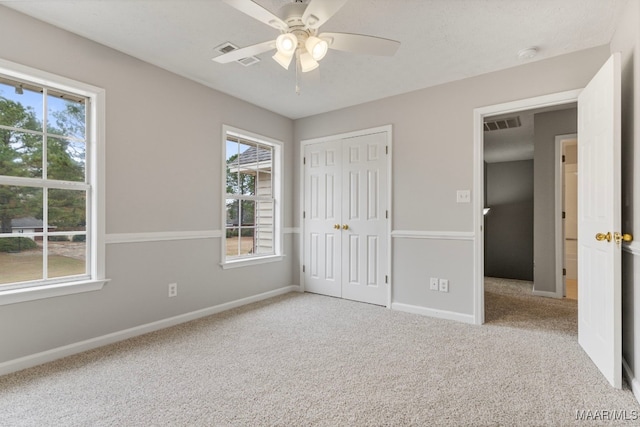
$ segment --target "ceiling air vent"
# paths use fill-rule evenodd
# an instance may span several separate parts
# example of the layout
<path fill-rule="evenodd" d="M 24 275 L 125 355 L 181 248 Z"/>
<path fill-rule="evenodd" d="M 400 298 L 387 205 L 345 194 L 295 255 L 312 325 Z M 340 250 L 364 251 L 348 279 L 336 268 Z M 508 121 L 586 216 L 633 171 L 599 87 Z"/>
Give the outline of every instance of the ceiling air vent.
<path fill-rule="evenodd" d="M 237 61 L 238 62 L 243 65 L 245 66 L 249 66 L 254 64 L 260 61 L 260 59 L 254 56 L 252 56 L 250 57 L 244 58 Z"/>
<path fill-rule="evenodd" d="M 499 119 L 487 121 L 484 122 L 484 131 L 493 131 L 521 127 L 521 121 L 519 116 L 513 116 L 515 117 L 510 117 Z"/>
<path fill-rule="evenodd" d="M 239 48 L 230 42 L 226 42 L 221 45 L 213 49 L 221 54 L 225 54 L 238 49 Z M 249 66 L 254 64 L 260 61 L 260 59 L 254 56 L 243 58 L 236 61 L 244 66 Z"/>

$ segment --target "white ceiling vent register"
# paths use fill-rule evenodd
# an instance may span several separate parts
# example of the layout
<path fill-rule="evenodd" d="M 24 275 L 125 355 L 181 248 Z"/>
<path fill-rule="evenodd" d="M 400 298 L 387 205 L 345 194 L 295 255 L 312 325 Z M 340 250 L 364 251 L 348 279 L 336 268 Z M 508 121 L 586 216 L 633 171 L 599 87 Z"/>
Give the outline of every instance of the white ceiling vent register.
<path fill-rule="evenodd" d="M 222 54 L 228 53 L 238 49 L 237 46 L 229 42 L 226 42 L 213 49 Z M 245 66 L 249 66 L 254 64 L 260 61 L 259 57 L 253 56 L 248 56 L 250 57 L 241 58 L 235 61 Z"/>
<path fill-rule="evenodd" d="M 513 116 L 515 117 L 510 117 L 493 120 L 485 121 L 484 124 L 484 131 L 493 131 L 514 128 L 521 127 L 521 121 L 519 116 Z"/>

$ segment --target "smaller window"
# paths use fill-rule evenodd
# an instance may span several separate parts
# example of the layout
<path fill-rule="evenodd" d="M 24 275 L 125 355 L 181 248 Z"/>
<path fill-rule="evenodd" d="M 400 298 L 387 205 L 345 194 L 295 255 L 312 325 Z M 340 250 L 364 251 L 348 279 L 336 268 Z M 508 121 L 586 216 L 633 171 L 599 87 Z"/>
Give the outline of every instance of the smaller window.
<path fill-rule="evenodd" d="M 280 143 L 267 138 L 225 126 L 224 130 L 223 165 L 225 171 L 224 182 L 225 188 L 224 193 L 223 256 L 223 264 L 249 260 L 264 259 L 280 256 L 280 238 L 281 228 L 279 223 L 280 213 L 280 173 L 279 169 Z"/>

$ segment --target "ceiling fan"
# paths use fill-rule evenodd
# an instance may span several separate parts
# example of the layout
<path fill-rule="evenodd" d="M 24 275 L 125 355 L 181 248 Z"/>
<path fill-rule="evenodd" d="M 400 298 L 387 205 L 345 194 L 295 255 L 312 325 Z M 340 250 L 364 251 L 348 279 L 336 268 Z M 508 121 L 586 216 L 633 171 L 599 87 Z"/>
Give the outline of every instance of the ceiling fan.
<path fill-rule="evenodd" d="M 223 0 L 228 4 L 247 15 L 276 29 L 281 33 L 276 39 L 237 49 L 214 58 L 215 62 L 224 64 L 246 58 L 276 49 L 273 59 L 284 68 L 288 69 L 294 56 L 301 72 L 308 72 L 317 68 L 320 60 L 324 57 L 329 49 L 365 54 L 385 56 L 393 56 L 398 48 L 401 42 L 367 35 L 344 33 L 318 33 L 318 28 L 328 20 L 345 4 L 347 0 L 310 0 L 307 4 L 301 0 L 297 0 L 282 7 L 277 16 L 253 1 L 249 0 Z"/>

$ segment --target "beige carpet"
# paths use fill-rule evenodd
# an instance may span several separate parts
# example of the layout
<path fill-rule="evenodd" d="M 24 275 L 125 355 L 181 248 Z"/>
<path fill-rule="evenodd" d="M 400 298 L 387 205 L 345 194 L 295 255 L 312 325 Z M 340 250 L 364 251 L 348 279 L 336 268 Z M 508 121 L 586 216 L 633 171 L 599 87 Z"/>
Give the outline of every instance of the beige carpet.
<path fill-rule="evenodd" d="M 605 425 L 622 423 L 576 421 L 576 411 L 625 411 L 629 419 L 640 408 L 630 391 L 611 388 L 576 343 L 576 302 L 529 297 L 530 283 L 487 279 L 487 325 L 474 326 L 388 310 L 380 307 L 310 294 L 293 293 L 115 344 L 0 378 L 0 426 L 297 426 L 312 425 L 335 426 L 428 426 Z M 638 425 L 637 419 L 626 424 Z"/>

